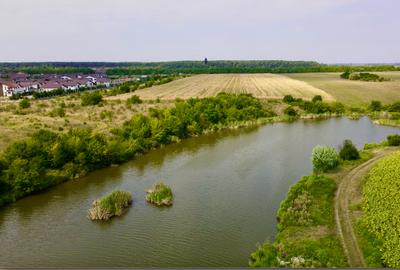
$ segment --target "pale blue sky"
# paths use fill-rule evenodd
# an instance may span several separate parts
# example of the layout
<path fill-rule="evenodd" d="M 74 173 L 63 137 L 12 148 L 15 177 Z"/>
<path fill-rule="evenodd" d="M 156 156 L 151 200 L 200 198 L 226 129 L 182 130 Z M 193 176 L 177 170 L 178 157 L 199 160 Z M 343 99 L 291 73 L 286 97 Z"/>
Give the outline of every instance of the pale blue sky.
<path fill-rule="evenodd" d="M 400 1 L 396 0 L 196 0 L 0 0 L 0 62 L 9 61 L 144 61 L 197 60 L 206 57 L 210 59 L 265 59 L 314 60 L 325 63 L 352 62 L 400 62 Z"/>

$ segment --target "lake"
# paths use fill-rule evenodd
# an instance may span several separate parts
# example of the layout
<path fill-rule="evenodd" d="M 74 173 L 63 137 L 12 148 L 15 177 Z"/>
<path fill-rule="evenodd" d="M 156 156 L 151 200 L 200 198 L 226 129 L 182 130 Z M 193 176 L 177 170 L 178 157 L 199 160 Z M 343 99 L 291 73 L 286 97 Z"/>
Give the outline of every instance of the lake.
<path fill-rule="evenodd" d="M 367 117 L 357 120 L 350 120 L 346 118 L 336 118 L 320 121 L 299 121 L 292 123 L 277 123 L 254 128 L 224 131 L 185 140 L 150 152 L 118 167 L 102 169 L 80 179 L 67 182 L 45 192 L 22 199 L 15 203 L 0 209 L 0 267 L 114 267 L 222 267 L 247 266 L 249 254 L 255 250 L 256 243 L 275 238 L 276 213 L 290 186 L 297 182 L 301 176 L 310 174 L 312 168 L 310 158 L 312 148 L 319 143 L 339 147 L 344 139 L 351 139 L 359 148 L 368 142 L 380 142 L 389 134 L 398 133 L 398 128 L 374 125 Z M 115 189 L 131 191 L 134 197 L 133 205 L 123 216 L 114 218 L 109 222 L 92 222 L 87 217 L 87 211 L 95 199 Z M 175 196 L 174 205 L 169 208 L 158 208 L 145 203 L 145 191 L 160 179 L 171 186 Z"/>

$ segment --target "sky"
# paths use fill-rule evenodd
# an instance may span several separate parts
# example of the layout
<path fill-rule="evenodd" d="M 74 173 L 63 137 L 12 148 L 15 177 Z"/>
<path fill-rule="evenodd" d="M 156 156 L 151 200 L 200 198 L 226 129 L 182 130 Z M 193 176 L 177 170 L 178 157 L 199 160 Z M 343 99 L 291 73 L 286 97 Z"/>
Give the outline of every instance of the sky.
<path fill-rule="evenodd" d="M 389 63 L 400 62 L 400 0 L 139 0 L 0 0 L 0 62 L 35 61 L 149 61 L 202 60 L 205 56 L 210 60 L 268 60 L 272 59 L 293 60 L 311 60 L 323 63 Z"/>

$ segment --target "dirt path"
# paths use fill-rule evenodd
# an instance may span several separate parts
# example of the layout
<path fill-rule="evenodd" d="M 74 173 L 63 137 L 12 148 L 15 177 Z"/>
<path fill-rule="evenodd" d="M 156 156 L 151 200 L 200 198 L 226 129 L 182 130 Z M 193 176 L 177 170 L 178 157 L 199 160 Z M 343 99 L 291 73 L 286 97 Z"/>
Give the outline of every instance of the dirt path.
<path fill-rule="evenodd" d="M 353 229 L 351 212 L 349 208 L 351 202 L 358 188 L 358 186 L 363 177 L 376 163 L 378 161 L 385 156 L 395 151 L 390 149 L 388 150 L 378 150 L 373 158 L 356 167 L 351 170 L 341 179 L 335 198 L 335 219 L 339 237 L 342 243 L 350 267 L 366 267 L 362 252 L 359 246 L 355 233 Z"/>

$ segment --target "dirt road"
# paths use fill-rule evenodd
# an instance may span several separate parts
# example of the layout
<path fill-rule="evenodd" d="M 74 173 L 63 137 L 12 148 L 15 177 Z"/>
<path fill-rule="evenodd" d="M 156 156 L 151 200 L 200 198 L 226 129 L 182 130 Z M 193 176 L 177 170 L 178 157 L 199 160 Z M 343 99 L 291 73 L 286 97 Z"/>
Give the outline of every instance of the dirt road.
<path fill-rule="evenodd" d="M 349 208 L 355 193 L 358 188 L 359 184 L 363 177 L 380 159 L 393 152 L 395 150 L 389 149 L 387 150 L 379 150 L 372 159 L 365 162 L 350 170 L 340 181 L 335 198 L 335 218 L 339 237 L 342 243 L 350 267 L 366 267 L 362 252 L 359 246 L 355 233 L 353 229 L 351 211 Z"/>

